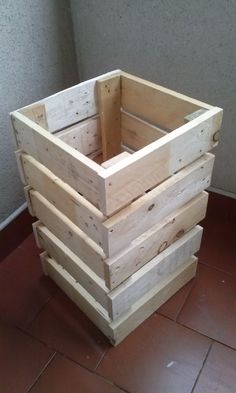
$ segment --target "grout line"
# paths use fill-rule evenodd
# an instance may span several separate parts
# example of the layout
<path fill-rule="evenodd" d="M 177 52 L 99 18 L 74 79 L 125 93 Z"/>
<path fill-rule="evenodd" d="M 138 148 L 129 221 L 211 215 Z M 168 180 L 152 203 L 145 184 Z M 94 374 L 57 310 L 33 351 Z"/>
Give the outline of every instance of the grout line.
<path fill-rule="evenodd" d="M 217 271 L 225 274 L 235 278 L 236 276 L 236 274 L 228 272 L 217 267 L 213 266 L 207 264 L 207 262 L 198 261 L 198 263 L 202 264 L 204 266 L 208 267 L 209 269 L 213 269 Z"/>
<path fill-rule="evenodd" d="M 95 367 L 94 372 L 97 370 L 103 360 L 105 356 L 109 350 L 111 348 L 107 348 L 104 352 L 103 356 L 101 358 L 98 362 L 97 366 Z"/>
<path fill-rule="evenodd" d="M 48 367 L 51 362 L 52 362 L 56 355 L 56 350 L 41 370 L 38 375 L 34 381 L 27 390 L 26 393 L 29 393 L 32 389 L 37 383 L 40 378 L 44 372 Z"/>
<path fill-rule="evenodd" d="M 191 391 L 191 393 L 194 393 L 194 391 L 200 377 L 205 365 L 208 358 L 211 350 L 214 343 L 213 339 L 208 349 L 207 353 L 200 369 L 197 377 L 194 383 L 193 387 Z"/>

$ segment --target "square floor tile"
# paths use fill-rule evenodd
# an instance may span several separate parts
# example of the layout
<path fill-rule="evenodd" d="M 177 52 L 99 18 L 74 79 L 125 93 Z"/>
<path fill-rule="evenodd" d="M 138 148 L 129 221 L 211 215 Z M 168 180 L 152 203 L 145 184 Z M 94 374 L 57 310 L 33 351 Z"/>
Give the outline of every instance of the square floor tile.
<path fill-rule="evenodd" d="M 33 322 L 29 329 L 30 333 L 60 352 L 79 363 L 91 369 L 94 369 L 104 354 L 105 350 L 110 346 L 106 338 L 79 309 L 76 305 L 74 305 L 66 295 L 59 290 L 55 297 L 51 300 Z"/>
<path fill-rule="evenodd" d="M 18 326 L 24 328 L 30 323 L 49 299 L 54 295 L 57 290 L 56 285 L 48 278 L 44 276 L 41 268 L 39 256 L 34 254 L 31 249 L 29 253 L 25 248 L 17 248 L 2 262 L 0 270 L 0 286 L 1 290 L 0 305 L 0 317 L 5 320 L 9 321 Z"/>
<path fill-rule="evenodd" d="M 189 294 L 194 284 L 194 279 L 193 279 L 183 287 L 173 296 L 165 303 L 158 309 L 158 313 L 167 317 L 175 321 L 176 321 L 177 318 Z"/>
<path fill-rule="evenodd" d="M 12 328 L 0 321 L 0 389 L 1 393 L 25 393 L 35 381 L 42 370 L 52 357 L 54 352 L 47 347 L 15 328 Z"/>
<path fill-rule="evenodd" d="M 236 277 L 206 266 L 199 264 L 197 276 L 195 284 L 187 300 L 186 301 L 178 319 L 180 323 L 206 335 L 216 340 L 226 344 L 236 349 Z"/>
<path fill-rule="evenodd" d="M 236 389 L 236 351 L 233 350 L 223 345 L 216 343 L 214 343 L 200 376 L 193 393 L 235 393 Z"/>
<path fill-rule="evenodd" d="M 236 275 L 236 224 L 230 223 L 230 221 L 225 219 L 218 218 L 217 214 L 213 218 L 211 217 L 205 221 L 202 241 L 199 253 L 198 252 L 199 261 L 206 265 L 214 267 L 234 275 Z"/>
<path fill-rule="evenodd" d="M 131 393 L 190 393 L 193 386 L 204 361 L 211 342 L 209 339 L 179 325 L 174 322 L 159 315 L 154 314 L 141 325 L 120 344 L 115 348 L 111 348 L 106 354 L 99 366 L 97 372 Z"/>
<path fill-rule="evenodd" d="M 59 355 L 55 357 L 41 376 L 30 392 L 31 393 L 66 393 L 64 392 L 73 393 L 122 393 L 123 391 L 113 385 L 111 382 L 107 381 L 93 373 L 81 367 L 77 364 Z"/>

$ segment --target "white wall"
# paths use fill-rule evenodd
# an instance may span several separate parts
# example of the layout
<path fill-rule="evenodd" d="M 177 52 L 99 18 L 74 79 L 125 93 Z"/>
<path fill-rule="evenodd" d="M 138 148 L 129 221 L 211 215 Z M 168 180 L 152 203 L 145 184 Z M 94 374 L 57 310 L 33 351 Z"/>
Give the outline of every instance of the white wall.
<path fill-rule="evenodd" d="M 68 0 L 36 0 L 32 1 L 22 0 L 0 0 L 0 224 L 24 202 L 23 189 L 16 166 L 14 154 L 15 148 L 12 137 L 8 130 L 8 112 L 28 104 L 78 82 L 78 77 L 74 47 L 71 17 Z"/>
<path fill-rule="evenodd" d="M 113 69 L 120 68 L 193 97 L 224 108 L 224 120 L 220 144 L 216 151 L 217 157 L 213 177 L 213 186 L 236 194 L 236 1 L 206 0 L 191 1 L 187 0 L 135 0 L 79 0 L 71 0 L 76 46 L 79 61 L 78 66 L 82 80 Z"/>

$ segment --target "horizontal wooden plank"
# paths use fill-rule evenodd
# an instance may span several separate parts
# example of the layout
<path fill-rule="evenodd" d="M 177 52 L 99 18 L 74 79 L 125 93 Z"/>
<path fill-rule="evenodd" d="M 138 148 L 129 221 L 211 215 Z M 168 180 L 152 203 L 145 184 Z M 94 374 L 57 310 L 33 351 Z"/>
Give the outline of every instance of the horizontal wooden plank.
<path fill-rule="evenodd" d="M 112 256 L 129 245 L 129 243 L 176 209 L 182 206 L 191 199 L 210 185 L 211 176 L 214 160 L 214 156 L 207 152 L 206 154 L 168 179 L 140 198 L 135 201 L 125 208 L 102 223 L 103 233 L 103 248 L 107 256 Z"/>
<path fill-rule="evenodd" d="M 48 229 L 85 263 L 100 277 L 104 279 L 104 265 L 103 261 L 105 256 L 101 248 L 64 215 L 49 202 L 38 192 L 32 189 L 28 192 L 34 214 Z"/>
<path fill-rule="evenodd" d="M 121 98 L 121 104 L 123 109 L 148 121 L 159 126 L 164 129 L 172 130 L 184 124 L 184 117 L 193 112 L 203 108 L 208 109 L 213 108 L 209 105 L 178 93 L 163 87 L 126 73 L 121 73 L 121 89 L 122 93 Z"/>
<path fill-rule="evenodd" d="M 152 227 L 130 243 L 128 247 L 124 249 L 119 253 L 110 258 L 105 260 L 105 280 L 108 288 L 113 289 L 117 286 L 157 255 L 201 221 L 204 219 L 206 212 L 208 197 L 208 193 L 204 191 L 199 195 L 192 199 L 183 206 L 179 208 Z"/>
<path fill-rule="evenodd" d="M 21 159 L 21 165 L 25 180 L 28 184 L 41 194 L 60 211 L 64 214 L 76 225 L 84 232 L 92 238 L 97 244 L 101 243 L 101 222 L 105 220 L 106 217 L 93 205 L 74 190 L 74 189 L 57 177 L 49 170 L 28 154 L 23 153 L 20 155 Z"/>
<path fill-rule="evenodd" d="M 96 116 L 78 123 L 54 134 L 58 138 L 83 154 L 86 155 L 92 154 L 92 153 L 101 149 L 101 137 L 100 120 L 98 116 Z"/>
<path fill-rule="evenodd" d="M 104 214 L 109 216 L 142 194 L 147 190 L 153 187 L 198 158 L 217 144 L 215 136 L 220 128 L 222 119 L 222 110 L 218 108 L 214 108 L 176 130 L 168 134 L 133 154 L 123 162 L 121 162 L 109 168 L 104 172 L 100 174 L 104 194 L 103 201 L 105 205 L 100 207 Z"/>
<path fill-rule="evenodd" d="M 89 318 L 108 338 L 113 338 L 113 334 L 112 330 L 109 325 L 110 319 L 105 309 L 77 282 L 73 278 L 64 268 L 53 259 L 48 256 L 43 255 L 42 261 L 43 269 L 47 275 L 53 279 L 56 283 L 67 295 Z"/>
<path fill-rule="evenodd" d="M 120 70 L 113 71 L 83 82 L 50 96 L 26 107 L 19 109 L 18 111 L 23 113 L 25 110 L 29 111 L 37 105 L 44 105 L 45 108 L 48 126 L 48 130 L 51 132 L 64 128 L 87 118 L 95 115 L 98 113 L 96 89 L 96 81 L 107 76 L 112 75 L 120 74 Z"/>
<path fill-rule="evenodd" d="M 102 145 L 103 159 L 107 160 L 120 153 L 121 151 L 121 141 L 120 118 L 120 74 L 115 76 L 108 76 L 97 80 L 96 84 L 99 110 L 101 127 Z"/>
<path fill-rule="evenodd" d="M 113 345 L 117 345 L 145 320 L 152 314 L 164 303 L 176 293 L 180 289 L 195 276 L 197 265 L 197 258 L 193 256 L 181 266 L 172 274 L 166 279 L 157 284 L 154 288 L 145 295 L 134 304 L 127 314 L 123 315 L 120 319 L 111 323 L 110 326 L 113 332 Z"/>
<path fill-rule="evenodd" d="M 72 148 L 58 138 L 52 135 L 20 113 L 14 112 L 12 115 L 12 122 L 19 148 L 32 156 L 54 173 L 57 176 L 67 183 L 77 191 L 84 195 L 89 201 L 98 206 L 99 199 L 98 190 L 98 179 L 97 172 L 102 168 L 98 165 L 89 159 L 81 153 Z"/>
<path fill-rule="evenodd" d="M 108 168 L 117 163 L 118 162 L 119 162 L 125 158 L 129 157 L 130 155 L 131 154 L 126 151 L 123 151 L 123 152 L 102 163 L 101 166 L 104 168 Z"/>
<path fill-rule="evenodd" d="M 100 304 L 95 301 L 91 295 L 71 277 L 71 275 L 54 260 L 48 256 L 44 254 L 42 258 L 43 269 L 57 284 L 67 295 L 90 319 L 110 340 L 113 345 L 117 345 L 132 331 L 155 311 L 184 285 L 195 276 L 197 263 L 197 257 L 192 257 L 178 268 L 177 270 L 166 279 L 159 283 L 151 290 L 138 300 L 127 313 L 122 316 L 117 320 L 112 322 L 108 316 L 106 311 Z"/>
<path fill-rule="evenodd" d="M 146 264 L 129 278 L 108 294 L 110 301 L 110 312 L 109 314 L 113 320 L 120 317 L 124 313 L 137 301 L 150 290 L 159 282 L 167 278 L 171 274 L 193 254 L 199 250 L 202 233 L 202 227 L 197 226 L 187 233 L 156 257 Z"/>
<path fill-rule="evenodd" d="M 105 282 L 98 276 L 77 256 L 63 243 L 47 228 L 42 224 L 38 224 L 36 227 L 37 237 L 40 247 L 47 251 L 49 255 L 61 265 L 81 286 L 89 292 L 94 299 L 98 302 L 108 311 L 108 300 L 107 296 L 108 290 L 105 285 Z"/>
<path fill-rule="evenodd" d="M 153 142 L 167 134 L 168 133 L 155 126 L 135 116 L 123 111 L 121 114 L 121 127 L 122 143 L 127 146 L 136 151 Z"/>

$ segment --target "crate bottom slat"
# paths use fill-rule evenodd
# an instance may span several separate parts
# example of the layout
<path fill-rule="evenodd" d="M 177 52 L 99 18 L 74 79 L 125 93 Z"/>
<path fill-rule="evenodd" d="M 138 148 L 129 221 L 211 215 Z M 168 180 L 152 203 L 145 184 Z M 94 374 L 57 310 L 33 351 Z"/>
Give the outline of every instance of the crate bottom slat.
<path fill-rule="evenodd" d="M 177 270 L 159 283 L 134 304 L 128 312 L 115 321 L 111 321 L 105 309 L 79 284 L 72 277 L 66 270 L 53 259 L 43 253 L 42 262 L 44 272 L 52 278 L 56 283 L 67 295 L 88 317 L 109 339 L 113 346 L 118 344 L 129 334 L 155 311 L 172 296 L 184 285 L 195 276 L 197 264 L 197 258 L 193 256 L 179 267 Z"/>

